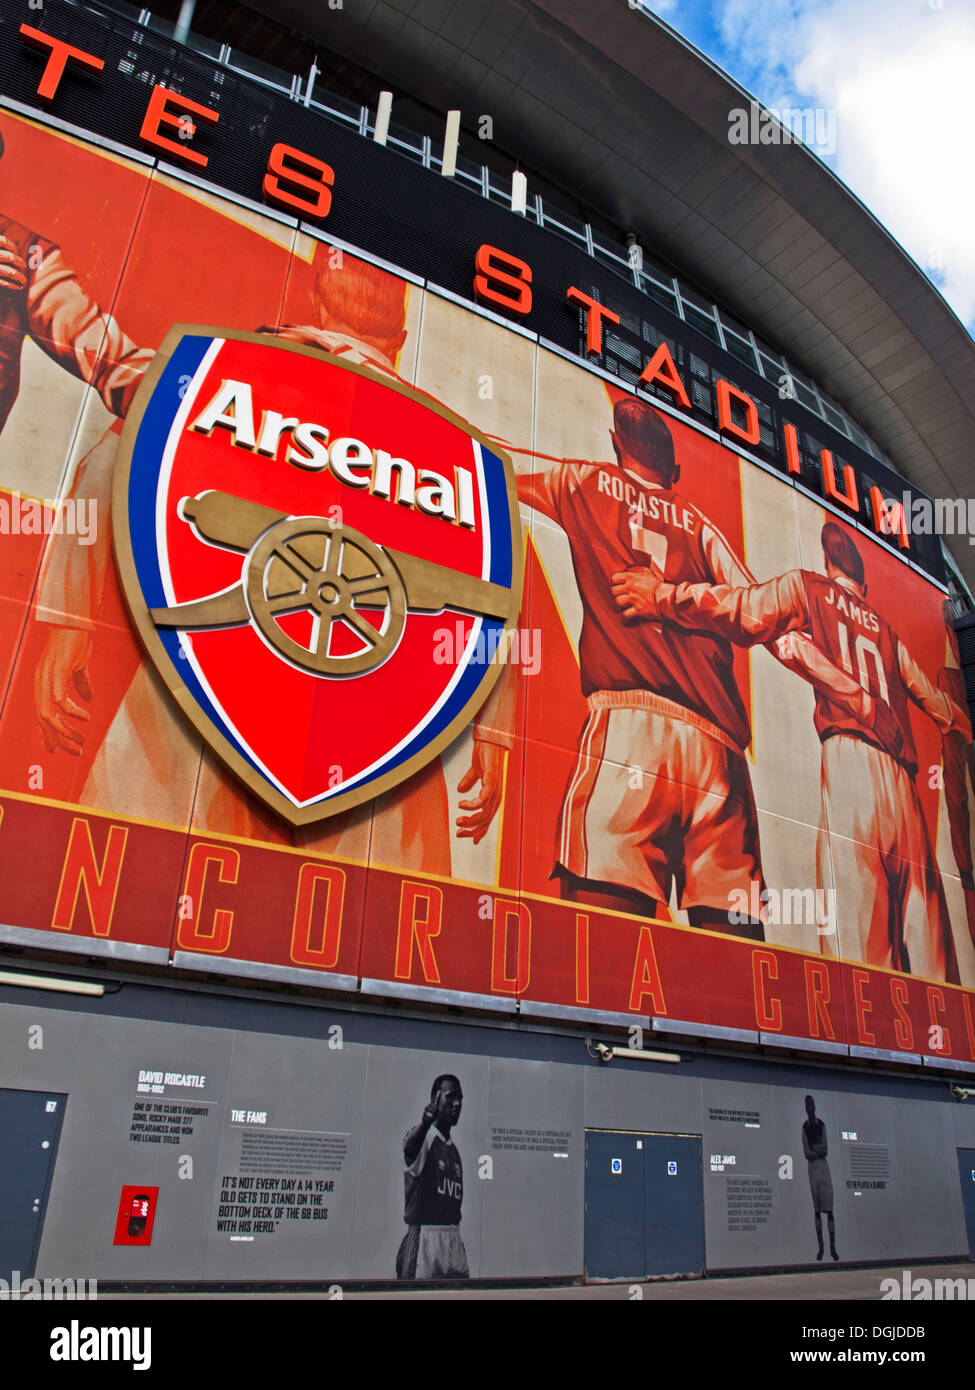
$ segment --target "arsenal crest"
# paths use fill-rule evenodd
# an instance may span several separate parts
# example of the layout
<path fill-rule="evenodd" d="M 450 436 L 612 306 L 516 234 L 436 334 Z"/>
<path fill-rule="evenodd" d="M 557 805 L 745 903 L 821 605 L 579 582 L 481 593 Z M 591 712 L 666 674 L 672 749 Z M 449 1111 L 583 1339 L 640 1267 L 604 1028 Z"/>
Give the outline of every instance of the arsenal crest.
<path fill-rule="evenodd" d="M 115 476 L 113 519 L 116 556 L 126 599 L 146 649 L 174 697 L 211 747 L 250 789 L 295 825 L 315 821 L 367 800 L 410 777 L 455 738 L 482 705 L 501 668 L 485 660 L 519 612 L 523 569 L 512 463 L 460 418 L 399 380 L 328 353 L 263 335 L 181 325 L 172 329 L 145 378 L 125 424 Z M 445 616 L 458 637 L 451 652 L 442 639 Z"/>

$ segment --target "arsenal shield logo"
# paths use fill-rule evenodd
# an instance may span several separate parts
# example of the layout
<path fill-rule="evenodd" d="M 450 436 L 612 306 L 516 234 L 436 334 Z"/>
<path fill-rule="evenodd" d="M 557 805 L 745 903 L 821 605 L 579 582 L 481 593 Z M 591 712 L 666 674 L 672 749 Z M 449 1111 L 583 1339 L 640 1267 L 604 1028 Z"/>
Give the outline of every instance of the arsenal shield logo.
<path fill-rule="evenodd" d="M 407 778 L 439 753 L 473 718 L 501 669 L 483 654 L 496 652 L 505 627 L 516 622 L 523 564 L 511 461 L 461 419 L 397 379 L 324 352 L 264 335 L 178 325 L 167 335 L 126 420 L 115 476 L 113 526 L 118 567 L 135 626 L 168 688 L 208 743 L 251 790 L 294 824 L 308 823 L 364 801 Z M 443 642 L 445 617 L 455 640 Z"/>

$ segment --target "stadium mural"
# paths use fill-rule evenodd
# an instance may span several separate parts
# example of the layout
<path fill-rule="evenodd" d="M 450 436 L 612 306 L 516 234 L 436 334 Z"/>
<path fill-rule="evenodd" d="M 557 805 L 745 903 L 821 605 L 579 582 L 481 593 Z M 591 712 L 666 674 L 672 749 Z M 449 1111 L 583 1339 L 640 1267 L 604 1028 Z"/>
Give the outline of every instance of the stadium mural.
<path fill-rule="evenodd" d="M 7 890 L 1 939 L 23 946 L 142 960 L 157 965 L 486 1007 L 736 1029 L 745 1037 L 975 1060 L 975 888 L 972 877 L 970 732 L 942 590 L 844 515 L 662 407 L 456 301 L 330 242 L 165 172 L 5 112 L 0 296 L 2 715 L 0 719 L 0 861 Z"/>

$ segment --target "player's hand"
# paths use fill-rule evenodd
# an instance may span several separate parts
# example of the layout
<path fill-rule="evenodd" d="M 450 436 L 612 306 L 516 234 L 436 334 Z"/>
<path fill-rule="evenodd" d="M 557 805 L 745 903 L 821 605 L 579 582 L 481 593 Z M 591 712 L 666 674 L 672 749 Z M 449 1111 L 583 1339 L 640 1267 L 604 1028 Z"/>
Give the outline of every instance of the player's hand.
<path fill-rule="evenodd" d="M 63 751 L 75 756 L 79 756 L 84 740 L 83 726 L 89 720 L 89 712 L 78 702 L 91 703 L 92 695 L 87 668 L 91 650 L 90 634 L 80 629 L 63 626 L 51 626 L 35 675 L 35 709 L 42 739 L 48 752 Z"/>
<path fill-rule="evenodd" d="M 649 568 L 635 568 L 616 573 L 613 577 L 612 588 L 614 599 L 618 607 L 622 609 L 624 618 L 654 619 L 659 617 L 658 600 L 663 591 L 671 591 L 673 587 L 655 576 Z"/>
<path fill-rule="evenodd" d="M 899 722 L 889 706 L 883 699 L 869 696 L 865 691 L 862 698 L 863 708 L 861 716 L 866 725 L 872 729 L 887 750 L 896 758 L 903 750 L 903 735 Z"/>
<path fill-rule="evenodd" d="M 434 1123 L 437 1117 L 438 1109 L 438 1104 L 435 1102 L 431 1102 L 425 1106 L 422 1117 L 423 1123 L 428 1127 Z"/>
<path fill-rule="evenodd" d="M 475 738 L 471 766 L 458 785 L 457 790 L 462 793 L 470 792 L 480 781 L 480 792 L 472 799 L 459 802 L 460 809 L 473 814 L 457 817 L 457 838 L 471 838 L 476 846 L 485 836 L 500 806 L 508 750 L 501 745 Z"/>
<path fill-rule="evenodd" d="M 27 271 L 27 262 L 17 251 L 13 242 L 4 236 L 0 236 L 0 290 L 18 291 L 26 288 L 28 276 Z"/>

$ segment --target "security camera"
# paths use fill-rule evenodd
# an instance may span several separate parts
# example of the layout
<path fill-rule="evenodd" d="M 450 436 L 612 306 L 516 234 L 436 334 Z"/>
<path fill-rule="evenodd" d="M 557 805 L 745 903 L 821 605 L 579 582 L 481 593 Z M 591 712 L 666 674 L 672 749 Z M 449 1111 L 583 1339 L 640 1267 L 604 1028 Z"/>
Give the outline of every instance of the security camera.
<path fill-rule="evenodd" d="M 975 1097 L 975 1088 L 952 1085 L 950 1088 L 952 1095 L 957 1099 L 963 1101 Z"/>
<path fill-rule="evenodd" d="M 610 1046 L 601 1042 L 593 1045 L 588 1040 L 586 1045 L 589 1055 L 603 1062 L 608 1062 L 616 1058 L 623 1058 L 629 1060 L 641 1060 L 659 1063 L 680 1063 L 681 1055 L 675 1052 L 664 1052 L 628 1047 Z"/>

